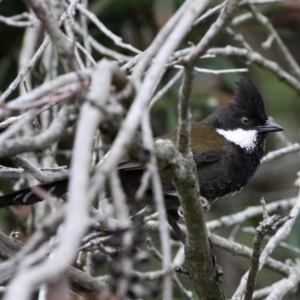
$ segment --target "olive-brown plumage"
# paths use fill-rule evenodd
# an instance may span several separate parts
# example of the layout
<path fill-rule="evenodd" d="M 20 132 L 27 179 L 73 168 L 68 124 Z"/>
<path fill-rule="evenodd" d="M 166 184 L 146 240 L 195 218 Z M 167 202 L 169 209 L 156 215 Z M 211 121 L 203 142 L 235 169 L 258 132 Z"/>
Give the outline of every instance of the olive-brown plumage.
<path fill-rule="evenodd" d="M 268 120 L 265 111 L 263 100 L 256 86 L 250 81 L 241 80 L 234 98 L 234 101 L 221 107 L 202 121 L 191 126 L 191 147 L 197 170 L 200 187 L 201 195 L 211 204 L 221 198 L 235 193 L 241 190 L 253 175 L 259 165 L 264 153 L 264 146 L 267 132 L 284 130 L 278 125 Z M 122 184 L 127 195 L 131 197 L 137 191 L 143 171 L 142 167 L 130 162 L 125 162 L 120 165 L 119 172 Z M 0 207 L 15 205 L 29 205 L 42 200 L 29 189 L 25 189 L 0 197 Z M 177 210 L 180 204 L 175 190 L 171 182 L 163 181 L 163 189 L 166 203 L 166 207 L 170 223 L 173 227 L 176 220 Z M 39 185 L 57 198 L 67 192 L 68 178 L 53 182 Z M 178 132 L 174 131 L 161 137 L 171 139 L 175 144 Z M 147 193 L 151 198 L 151 189 Z"/>

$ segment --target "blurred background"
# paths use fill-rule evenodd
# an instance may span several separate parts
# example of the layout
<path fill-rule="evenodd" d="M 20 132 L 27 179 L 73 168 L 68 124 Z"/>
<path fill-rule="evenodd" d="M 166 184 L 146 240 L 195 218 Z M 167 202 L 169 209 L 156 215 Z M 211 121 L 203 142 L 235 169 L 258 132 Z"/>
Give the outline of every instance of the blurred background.
<path fill-rule="evenodd" d="M 230 102 L 236 87 L 235 83 L 242 77 L 250 79 L 256 83 L 265 101 L 267 114 L 272 117 L 285 129 L 284 134 L 290 143 L 300 142 L 300 101 L 298 93 L 269 72 L 240 58 L 228 57 L 217 57 L 198 60 L 198 67 L 217 70 L 241 68 L 248 68 L 250 72 L 214 75 L 201 73 L 196 73 L 191 101 L 193 121 L 198 121 L 209 115 L 217 106 Z M 89 0 L 89 9 L 113 32 L 122 37 L 124 41 L 141 50 L 145 50 L 165 23 L 172 15 L 182 2 L 178 0 L 128 0 L 124 1 L 114 0 Z M 208 220 L 240 211 L 251 205 L 259 205 L 261 197 L 265 198 L 267 203 L 281 199 L 285 199 L 298 195 L 298 190 L 294 185 L 300 165 L 300 153 L 294 153 L 264 164 L 255 175 L 246 188 L 239 194 L 216 204 L 206 215 Z M 287 47 L 299 64 L 300 62 L 300 1 L 282 1 L 256 6 L 271 22 Z M 17 75 L 20 50 L 24 35 L 24 29 L 6 25 L 0 22 L 0 92 L 4 91 Z M 177 124 L 177 102 L 180 79 L 152 108 L 151 115 L 154 134 L 158 136 L 176 128 Z M 285 61 L 274 42 L 268 49 L 262 46 L 268 38 L 268 31 L 254 20 L 250 20 L 234 28 L 237 33 L 241 33 L 254 50 L 260 53 L 265 57 L 276 62 L 286 69 Z M 224 271 L 225 289 L 229 296 L 235 289 L 241 275 L 249 268 L 249 260 L 232 256 L 222 250 L 217 250 L 217 258 Z M 206 32 L 217 16 L 213 15 L 193 28 L 180 47 L 185 48 L 190 44 L 197 43 Z M 0 14 L 4 16 L 13 16 L 27 10 L 23 2 L 18 0 L 1 0 L 0 5 Z M 21 230 L 10 211 L 1 209 L 0 214 L 0 229 L 8 233 L 12 230 Z M 107 47 L 128 55 L 133 54 L 117 47 L 90 22 L 89 31 L 97 41 Z M 286 146 L 281 137 L 276 134 L 270 134 L 266 146 L 266 152 Z M 63 151 L 72 149 L 73 131 L 69 131 L 60 142 L 59 149 Z M 215 42 L 214 47 L 223 47 L 227 45 L 240 46 L 225 32 L 219 40 Z M 45 71 L 42 64 L 38 64 L 32 74 L 36 85 L 43 81 Z M 263 271 L 258 281 L 267 285 L 275 280 L 277 275 L 273 272 Z M 238 232 L 236 240 L 250 246 L 252 245 L 252 234 Z M 12 189 L 13 180 L 2 180 L 0 182 L 0 191 L 4 193 Z M 296 258 L 295 254 L 286 250 L 277 250 L 273 256 L 282 259 L 286 257 Z M 299 233 L 295 229 L 288 238 L 292 245 L 300 247 Z M 164 86 L 177 71 L 173 69 L 169 69 L 163 79 L 160 87 Z M 69 165 L 69 156 L 61 155 L 58 159 L 62 165 Z M 0 159 L 0 165 L 14 166 L 9 159 Z M 254 218 L 247 226 L 257 226 L 261 218 Z M 92 54 L 96 61 L 103 57 L 97 52 Z M 231 233 L 225 230 L 218 232 L 226 237 Z M 217 5 L 221 1 L 211 1 L 210 7 Z M 9 97 L 13 100 L 18 94 L 17 90 Z M 238 14 L 246 13 L 248 9 L 242 8 Z M 25 216 L 28 208 L 23 208 Z"/>

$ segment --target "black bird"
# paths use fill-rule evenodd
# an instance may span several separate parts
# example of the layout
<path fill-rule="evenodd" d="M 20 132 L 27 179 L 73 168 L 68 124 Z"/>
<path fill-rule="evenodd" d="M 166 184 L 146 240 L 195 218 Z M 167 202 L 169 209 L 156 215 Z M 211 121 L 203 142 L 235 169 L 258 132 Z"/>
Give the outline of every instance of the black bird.
<path fill-rule="evenodd" d="M 238 88 L 234 97 L 234 101 L 219 108 L 201 122 L 193 124 L 191 128 L 191 146 L 198 173 L 201 195 L 210 205 L 222 198 L 239 192 L 247 183 L 257 169 L 263 156 L 266 137 L 267 132 L 283 131 L 282 127 L 267 118 L 262 97 L 254 83 L 250 81 L 241 80 L 238 84 Z M 130 162 L 120 164 L 119 174 L 125 191 L 129 197 L 133 196 L 137 190 L 143 172 L 142 168 Z M 175 230 L 183 242 L 184 239 L 177 224 L 179 202 L 175 189 L 170 182 L 163 181 L 163 187 L 169 223 Z M 0 207 L 15 205 L 29 205 L 42 200 L 29 187 L 0 197 Z M 54 196 L 59 197 L 67 192 L 68 178 L 40 185 L 40 187 L 48 191 Z M 177 131 L 174 131 L 161 137 L 176 142 Z M 147 195 L 151 198 L 151 191 Z"/>

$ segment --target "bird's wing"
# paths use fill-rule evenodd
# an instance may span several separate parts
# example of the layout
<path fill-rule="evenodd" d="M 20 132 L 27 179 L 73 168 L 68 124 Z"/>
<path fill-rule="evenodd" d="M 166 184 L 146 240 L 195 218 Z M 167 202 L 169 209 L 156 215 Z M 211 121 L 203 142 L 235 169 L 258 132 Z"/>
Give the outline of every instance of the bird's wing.
<path fill-rule="evenodd" d="M 213 163 L 220 160 L 221 158 L 221 153 L 217 152 L 207 152 L 205 153 L 198 153 L 193 155 L 193 158 L 197 167 L 199 166 L 203 166 L 204 165 Z"/>
<path fill-rule="evenodd" d="M 224 138 L 221 136 L 213 129 L 209 126 L 201 123 L 197 123 L 192 125 L 191 132 L 191 148 L 193 153 L 193 157 L 195 161 L 197 167 L 203 165 L 215 163 L 221 159 L 224 146 Z"/>
<path fill-rule="evenodd" d="M 216 161 L 220 160 L 222 154 L 216 151 L 211 152 L 193 154 L 193 158 L 196 164 L 196 166 L 199 166 L 207 164 L 216 162 Z M 118 170 L 123 171 L 142 170 L 144 169 L 144 165 L 143 167 L 140 163 L 129 161 L 124 161 L 124 162 L 119 163 Z"/>

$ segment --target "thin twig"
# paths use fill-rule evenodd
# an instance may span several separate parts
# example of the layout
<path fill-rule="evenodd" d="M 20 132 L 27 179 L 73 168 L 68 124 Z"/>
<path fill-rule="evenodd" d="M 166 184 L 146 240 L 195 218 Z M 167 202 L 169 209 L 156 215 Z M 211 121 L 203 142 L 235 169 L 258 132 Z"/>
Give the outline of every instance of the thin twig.
<path fill-rule="evenodd" d="M 262 244 L 264 237 L 271 231 L 277 230 L 280 226 L 292 218 L 288 217 L 282 218 L 278 215 L 274 214 L 276 215 L 269 216 L 266 209 L 266 204 L 263 198 L 261 202 L 263 209 L 263 220 L 256 229 L 256 232 L 253 239 L 253 251 L 251 260 L 251 264 L 247 278 L 247 282 L 245 292 L 244 300 L 252 300 L 254 291 L 256 285 L 257 275 L 259 271 L 260 259 Z"/>

